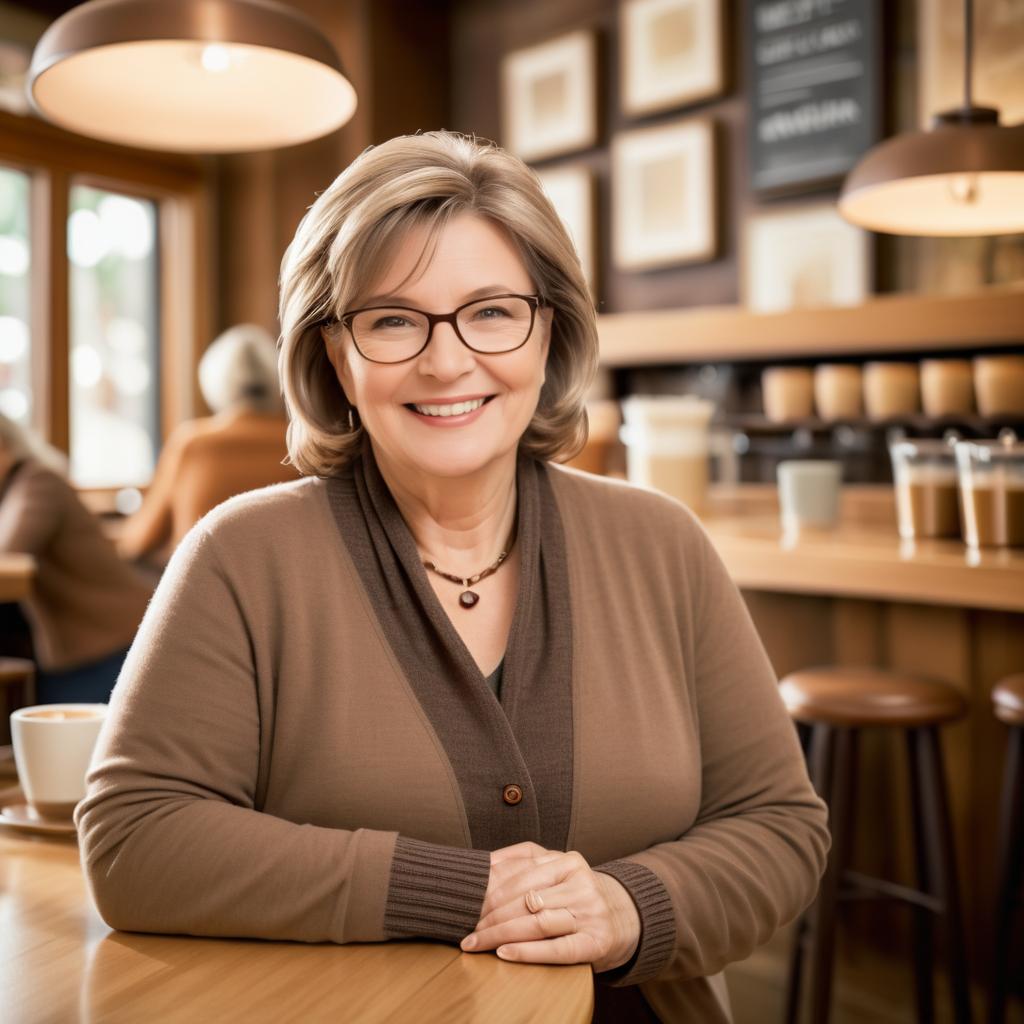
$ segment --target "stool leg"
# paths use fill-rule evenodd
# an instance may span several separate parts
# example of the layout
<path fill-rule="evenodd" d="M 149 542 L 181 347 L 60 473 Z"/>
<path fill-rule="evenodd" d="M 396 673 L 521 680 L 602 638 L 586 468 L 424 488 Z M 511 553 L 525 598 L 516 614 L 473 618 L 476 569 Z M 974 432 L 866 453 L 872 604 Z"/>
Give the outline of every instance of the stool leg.
<path fill-rule="evenodd" d="M 943 902 L 947 933 L 949 979 L 953 1004 L 953 1012 L 955 1024 L 970 1024 L 971 1014 L 967 962 L 955 856 L 948 808 L 946 787 L 937 729 L 933 727 L 918 729 L 917 753 L 922 784 L 926 795 L 925 816 L 928 844 L 936 893 Z"/>
<path fill-rule="evenodd" d="M 930 867 L 929 834 L 926 824 L 925 810 L 927 799 L 922 780 L 917 729 L 908 729 L 906 733 L 916 872 L 919 890 L 929 895 L 935 895 L 935 886 Z M 933 985 L 934 963 L 934 941 L 931 910 L 915 905 L 913 909 L 913 924 L 915 1000 L 918 1024 L 930 1024 L 934 1019 L 934 994 Z"/>
<path fill-rule="evenodd" d="M 814 912 L 812 941 L 811 1018 L 813 1024 L 826 1024 L 829 1019 L 836 933 L 836 907 L 841 879 L 848 863 L 853 819 L 853 799 L 857 738 L 856 729 L 840 728 L 835 731 L 835 747 L 832 760 L 833 766 L 829 801 L 832 844 L 825 873 Z"/>
<path fill-rule="evenodd" d="M 799 723 L 798 727 L 802 745 L 808 765 L 810 779 L 817 793 L 827 800 L 831 786 L 832 769 L 834 758 L 834 731 L 828 726 Z M 791 954 L 785 1012 L 785 1024 L 797 1024 L 799 1015 L 804 954 L 810 935 L 808 916 L 813 911 L 809 910 L 798 918 Z"/>
<path fill-rule="evenodd" d="M 1013 912 L 1024 874 L 1024 727 L 1015 727 L 1010 729 L 1002 793 L 997 855 L 998 864 L 994 945 L 992 951 L 993 977 L 989 1015 L 989 1024 L 1004 1024 L 1009 977 Z"/>

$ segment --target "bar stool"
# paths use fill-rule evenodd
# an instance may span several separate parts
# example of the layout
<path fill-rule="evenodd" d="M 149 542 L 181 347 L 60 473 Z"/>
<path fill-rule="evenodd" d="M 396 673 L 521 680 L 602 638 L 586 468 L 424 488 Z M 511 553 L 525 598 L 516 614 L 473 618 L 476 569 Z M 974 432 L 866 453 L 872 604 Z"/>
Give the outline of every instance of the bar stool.
<path fill-rule="evenodd" d="M 12 711 L 30 703 L 34 696 L 35 665 L 33 661 L 21 658 L 0 657 L 0 740 L 0 775 L 13 774 L 13 749 L 10 744 L 9 717 Z"/>
<path fill-rule="evenodd" d="M 781 694 L 793 720 L 810 730 L 810 775 L 817 791 L 829 804 L 832 846 L 815 906 L 799 921 L 792 954 L 785 1020 L 790 1024 L 798 1020 L 804 951 L 811 947 L 811 1018 L 814 1024 L 825 1024 L 829 1017 L 834 954 L 837 901 L 852 898 L 895 899 L 913 905 L 915 993 L 919 1022 L 930 1022 L 934 1019 L 932 915 L 943 916 L 947 924 L 950 980 L 955 1022 L 970 1022 L 969 984 L 953 844 L 937 726 L 966 716 L 966 700 L 950 685 L 896 671 L 830 666 L 792 672 L 780 682 Z M 905 734 L 909 758 L 910 789 L 918 889 L 848 871 L 855 819 L 855 774 L 859 731 L 868 727 L 898 728 Z"/>
<path fill-rule="evenodd" d="M 1010 965 L 1013 914 L 1019 903 L 1024 871 L 1024 673 L 1005 678 L 994 687 L 992 697 L 995 716 L 1010 727 L 1002 793 L 997 848 L 998 866 L 994 947 L 992 951 L 993 979 L 989 1016 L 990 1024 L 1004 1024 Z"/>

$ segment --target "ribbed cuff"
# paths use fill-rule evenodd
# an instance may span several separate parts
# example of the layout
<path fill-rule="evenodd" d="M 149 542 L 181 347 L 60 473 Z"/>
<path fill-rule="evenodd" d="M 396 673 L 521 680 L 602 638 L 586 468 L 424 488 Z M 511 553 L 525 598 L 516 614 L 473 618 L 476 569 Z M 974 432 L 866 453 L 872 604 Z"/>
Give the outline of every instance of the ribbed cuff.
<path fill-rule="evenodd" d="M 653 871 L 640 864 L 626 860 L 619 860 L 603 864 L 593 869 L 611 875 L 627 889 L 637 908 L 641 919 L 641 934 L 636 951 L 628 962 L 615 969 L 595 975 L 595 979 L 605 984 L 620 985 L 632 985 L 651 980 L 657 976 L 668 963 L 674 950 L 676 930 L 671 897 L 661 880 Z"/>
<path fill-rule="evenodd" d="M 490 873 L 490 853 L 486 851 L 448 847 L 398 836 L 394 850 L 384 922 L 386 938 L 425 937 L 457 943 L 473 930 L 479 919 Z"/>

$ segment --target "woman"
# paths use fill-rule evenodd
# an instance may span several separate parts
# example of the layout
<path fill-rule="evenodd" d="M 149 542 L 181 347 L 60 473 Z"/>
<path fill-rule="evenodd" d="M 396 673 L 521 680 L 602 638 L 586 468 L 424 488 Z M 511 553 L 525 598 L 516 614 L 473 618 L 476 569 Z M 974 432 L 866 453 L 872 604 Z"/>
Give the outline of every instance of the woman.
<path fill-rule="evenodd" d="M 107 922 L 124 929 L 349 942 L 424 936 L 526 962 L 590 962 L 597 973 L 599 1019 L 728 1020 L 717 972 L 761 943 L 812 899 L 827 847 L 824 809 L 811 790 L 770 666 L 739 596 L 694 517 L 669 498 L 553 465 L 577 452 L 586 434 L 583 402 L 597 354 L 594 313 L 572 244 L 530 170 L 500 149 L 445 132 L 393 139 L 362 154 L 312 206 L 285 258 L 282 277 L 282 376 L 291 417 L 288 449 L 305 480 L 230 501 L 201 524 L 176 553 L 130 656 L 77 818 L 93 893 Z"/>
<path fill-rule="evenodd" d="M 64 475 L 64 458 L 6 417 L 0 414 L 0 552 L 32 554 L 37 564 L 30 596 L 23 602 L 39 670 L 36 681 L 37 702 L 107 702 L 150 597 L 150 587 L 127 565 L 122 562 L 94 515 L 84 506 Z"/>
<path fill-rule="evenodd" d="M 244 491 L 296 479 L 295 471 L 283 464 L 286 457 L 286 430 L 276 366 L 277 351 L 273 338 L 260 326 L 242 323 L 224 332 L 208 347 L 199 363 L 199 383 L 204 400 L 215 415 L 181 424 L 167 440 L 142 507 L 125 523 L 117 545 L 124 558 L 139 559 L 177 545 L 191 527 L 206 513 L 225 500 Z"/>

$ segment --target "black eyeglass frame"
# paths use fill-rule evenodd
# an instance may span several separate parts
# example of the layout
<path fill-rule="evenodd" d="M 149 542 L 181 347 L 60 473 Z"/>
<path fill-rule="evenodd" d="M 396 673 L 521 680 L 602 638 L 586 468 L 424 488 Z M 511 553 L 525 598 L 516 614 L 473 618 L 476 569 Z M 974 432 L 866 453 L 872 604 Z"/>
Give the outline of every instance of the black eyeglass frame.
<path fill-rule="evenodd" d="M 349 332 L 356 348 L 362 358 L 380 365 L 396 365 L 416 359 L 430 343 L 435 325 L 439 323 L 449 323 L 460 342 L 476 354 L 489 355 L 501 355 L 518 350 L 529 341 L 535 324 L 537 311 L 545 305 L 539 294 L 529 295 L 514 293 L 502 293 L 483 297 L 464 303 L 448 314 L 433 314 L 416 308 L 391 305 L 365 307 L 347 312 L 340 318 L 330 318 L 323 321 L 323 325 L 328 328 L 338 325 L 345 327 Z M 426 338 L 420 349 L 412 355 L 400 360 L 376 360 L 366 355 L 361 349 L 352 327 L 352 320 L 358 314 L 377 310 L 390 310 L 416 313 L 426 318 L 428 326 Z M 461 334 L 457 321 L 458 314 L 464 309 L 489 301 L 504 298 L 517 298 L 527 302 L 531 311 L 530 325 L 523 340 L 513 348 L 495 352 L 482 351 L 473 347 Z"/>

